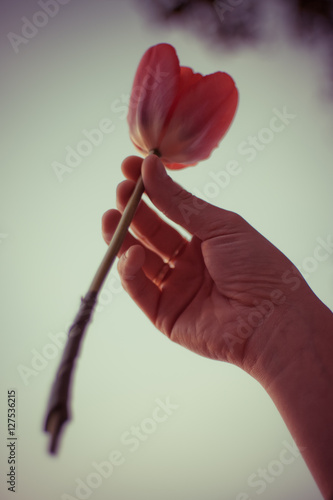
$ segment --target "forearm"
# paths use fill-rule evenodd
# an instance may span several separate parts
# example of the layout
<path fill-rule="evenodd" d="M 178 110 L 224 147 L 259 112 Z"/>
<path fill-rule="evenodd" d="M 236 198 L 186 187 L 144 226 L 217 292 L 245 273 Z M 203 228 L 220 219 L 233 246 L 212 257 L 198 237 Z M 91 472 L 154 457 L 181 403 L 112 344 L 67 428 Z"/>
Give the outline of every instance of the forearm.
<path fill-rule="evenodd" d="M 309 295 L 305 301 L 303 311 L 293 316 L 293 320 L 283 322 L 278 333 L 274 335 L 273 341 L 268 344 L 257 367 L 256 377 L 264 387 L 272 399 L 290 431 L 325 499 L 333 500 L 333 313 L 314 296 Z"/>

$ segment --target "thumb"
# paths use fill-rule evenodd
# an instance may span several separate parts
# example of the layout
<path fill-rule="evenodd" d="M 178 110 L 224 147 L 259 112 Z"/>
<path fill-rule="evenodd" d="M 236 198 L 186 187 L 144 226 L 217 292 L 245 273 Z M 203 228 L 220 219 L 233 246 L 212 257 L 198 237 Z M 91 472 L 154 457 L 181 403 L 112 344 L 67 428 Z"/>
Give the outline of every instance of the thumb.
<path fill-rule="evenodd" d="M 142 175 L 146 193 L 157 208 L 170 219 L 181 226 L 193 235 L 195 235 L 202 240 L 218 235 L 224 234 L 230 231 L 236 214 L 222 209 L 210 204 L 188 192 L 175 182 L 167 174 L 164 166 L 160 159 L 154 155 L 149 155 L 144 160 L 142 164 Z"/>

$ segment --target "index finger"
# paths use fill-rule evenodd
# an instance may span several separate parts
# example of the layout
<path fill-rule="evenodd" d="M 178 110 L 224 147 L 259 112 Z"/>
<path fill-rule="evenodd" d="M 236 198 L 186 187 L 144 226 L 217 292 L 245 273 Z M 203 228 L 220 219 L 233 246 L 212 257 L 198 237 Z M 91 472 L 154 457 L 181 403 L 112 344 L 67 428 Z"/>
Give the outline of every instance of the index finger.
<path fill-rule="evenodd" d="M 141 167 L 143 160 L 143 158 L 136 156 L 132 155 L 124 159 L 121 165 L 121 168 L 122 172 L 126 178 L 133 181 L 137 181 L 141 173 Z"/>

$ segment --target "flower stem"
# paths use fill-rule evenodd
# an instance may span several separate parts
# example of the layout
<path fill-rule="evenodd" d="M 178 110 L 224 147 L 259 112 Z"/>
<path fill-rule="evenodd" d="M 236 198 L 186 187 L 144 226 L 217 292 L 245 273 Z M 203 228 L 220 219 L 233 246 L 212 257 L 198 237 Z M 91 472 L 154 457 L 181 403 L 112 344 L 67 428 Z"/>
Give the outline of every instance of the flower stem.
<path fill-rule="evenodd" d="M 70 391 L 75 363 L 85 331 L 90 320 L 97 300 L 98 294 L 108 273 L 109 272 L 125 238 L 129 227 L 144 191 L 144 187 L 141 175 L 140 176 L 118 224 L 117 228 L 111 240 L 106 253 L 93 279 L 86 296 L 82 298 L 80 308 L 72 324 L 69 329 L 68 337 L 55 379 L 51 390 L 45 419 L 44 430 L 50 434 L 49 453 L 56 454 L 58 447 L 61 433 L 64 423 L 70 418 L 69 403 L 71 397 Z"/>
<path fill-rule="evenodd" d="M 118 253 L 126 235 L 130 224 L 133 218 L 134 214 L 141 199 L 144 189 L 142 177 L 140 176 L 136 184 L 135 188 L 118 224 L 117 228 L 110 242 L 108 249 L 90 286 L 89 291 L 98 293 L 115 259 Z"/>

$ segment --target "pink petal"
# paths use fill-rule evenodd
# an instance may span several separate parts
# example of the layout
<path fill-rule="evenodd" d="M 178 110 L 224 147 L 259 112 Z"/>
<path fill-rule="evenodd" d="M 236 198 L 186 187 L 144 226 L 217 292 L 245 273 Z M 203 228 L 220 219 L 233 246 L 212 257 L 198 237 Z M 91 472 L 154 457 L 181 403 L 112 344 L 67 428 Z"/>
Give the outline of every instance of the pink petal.
<path fill-rule="evenodd" d="M 177 94 L 179 89 L 180 71 L 179 61 L 175 50 L 170 44 L 159 44 L 148 49 L 143 56 L 139 64 L 134 80 L 129 105 L 128 120 L 131 140 L 138 149 L 147 153 L 151 150 L 158 147 L 158 140 L 162 133 L 163 128 L 171 107 Z"/>
<path fill-rule="evenodd" d="M 180 69 L 180 84 L 179 91 L 180 95 L 182 93 L 191 86 L 201 80 L 204 77 L 199 73 L 194 73 L 192 69 L 188 67 L 185 67 L 181 66 Z"/>
<path fill-rule="evenodd" d="M 168 163 L 167 159 L 165 159 L 162 157 L 161 159 L 164 164 L 168 169 L 173 170 L 177 170 L 182 169 L 188 167 L 197 165 L 198 162 L 193 163 L 189 164 L 179 163 Z"/>
<path fill-rule="evenodd" d="M 160 150 L 163 160 L 169 168 L 182 168 L 196 163 L 208 157 L 225 134 L 233 119 L 238 103 L 238 92 L 232 78 L 226 73 L 218 72 L 204 77 L 192 84 L 190 77 L 188 81 L 190 86 L 184 86 L 176 105 L 163 138 L 160 144 Z"/>
<path fill-rule="evenodd" d="M 178 104 L 179 99 L 182 97 L 183 93 L 188 91 L 189 87 L 193 85 L 204 77 L 199 73 L 194 73 L 192 69 L 188 67 L 180 67 L 180 77 L 178 91 L 176 96 L 170 109 L 165 121 L 164 126 L 158 139 L 158 146 L 162 143 L 164 136 L 167 132 L 169 123 L 174 112 Z M 176 168 L 183 168 L 181 165 Z"/>

